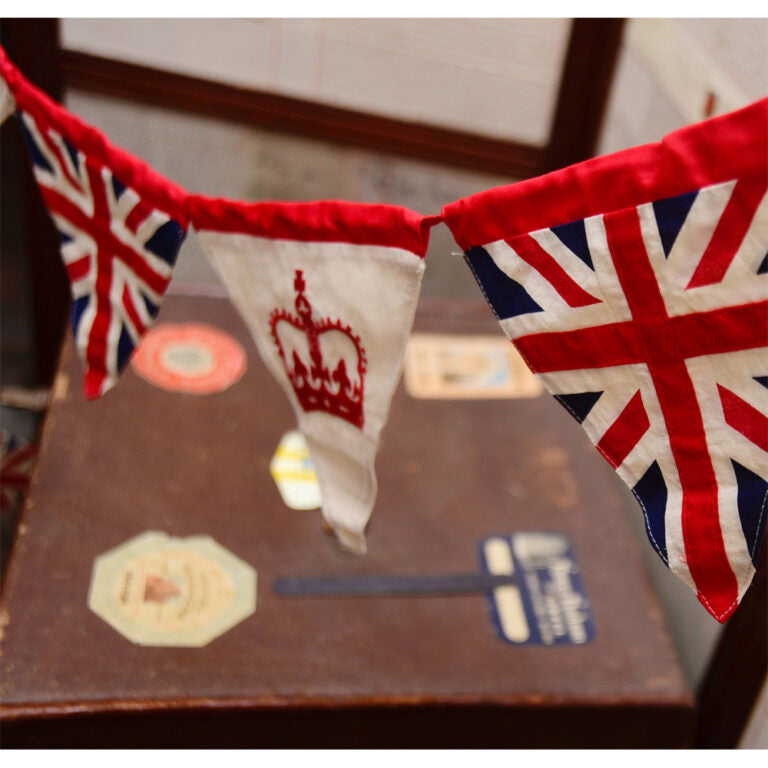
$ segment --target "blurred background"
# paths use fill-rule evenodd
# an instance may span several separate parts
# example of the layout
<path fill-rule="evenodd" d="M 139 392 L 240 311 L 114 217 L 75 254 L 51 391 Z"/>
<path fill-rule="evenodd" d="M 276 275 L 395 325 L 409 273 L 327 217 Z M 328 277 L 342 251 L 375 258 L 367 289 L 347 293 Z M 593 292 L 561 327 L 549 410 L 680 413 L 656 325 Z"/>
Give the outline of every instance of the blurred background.
<path fill-rule="evenodd" d="M 311 200 L 329 198 L 397 204 L 430 215 L 459 197 L 540 174 L 591 157 L 658 140 L 674 129 L 729 111 L 768 95 L 768 19 L 91 19 L 0 20 L 2 43 L 26 76 L 109 137 L 191 192 L 247 200 Z M 57 258 L 55 240 L 20 151 L 18 130 L 12 119 L 2 128 L 1 289 L 2 306 L 0 344 L 4 455 L 26 445 L 33 447 L 5 473 L 3 496 L 3 552 L 8 551 L 64 327 L 68 301 L 66 278 Z M 670 575 L 647 544 L 638 505 L 617 479 L 688 681 L 694 690 L 702 688 L 723 629 L 703 611 L 686 586 Z M 446 227 L 433 229 L 423 288 L 424 296 L 477 301 L 481 296 Z M 182 247 L 171 290 L 224 293 L 193 236 Z M 743 746 L 768 745 L 764 686 L 761 707 L 742 737 Z"/>

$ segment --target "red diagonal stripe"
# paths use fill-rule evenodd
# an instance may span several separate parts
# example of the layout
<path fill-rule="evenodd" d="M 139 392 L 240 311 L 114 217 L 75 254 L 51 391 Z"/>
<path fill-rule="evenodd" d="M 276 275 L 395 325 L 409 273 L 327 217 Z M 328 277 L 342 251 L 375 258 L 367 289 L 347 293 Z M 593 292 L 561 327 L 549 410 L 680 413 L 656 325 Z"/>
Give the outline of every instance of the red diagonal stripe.
<path fill-rule="evenodd" d="M 61 171 L 71 186 L 81 193 L 84 191 L 80 183 L 69 171 L 68 166 L 58 147 L 45 129 L 39 128 L 40 133 L 46 145 L 55 157 Z"/>
<path fill-rule="evenodd" d="M 743 305 L 673 317 L 669 319 L 679 350 L 684 358 L 702 355 L 718 354 L 759 347 L 768 346 L 768 300 Z"/>
<path fill-rule="evenodd" d="M 726 554 L 719 520 L 717 480 L 707 446 L 703 422 L 695 391 L 685 363 L 673 339 L 663 299 L 643 242 L 637 209 L 632 208 L 605 215 L 604 220 L 612 259 L 630 308 L 663 414 L 682 489 L 682 529 L 688 567 L 699 592 L 699 599 L 718 620 L 723 621 L 736 608 L 737 583 Z"/>
<path fill-rule="evenodd" d="M 49 210 L 67 219 L 76 227 L 86 232 L 96 240 L 100 250 L 111 253 L 122 261 L 155 293 L 162 295 L 169 282 L 169 278 L 164 277 L 153 270 L 141 256 L 115 238 L 109 229 L 109 218 L 99 217 L 89 218 L 78 208 L 58 192 L 48 187 L 40 186 L 42 196 Z M 92 184 L 97 174 L 93 173 L 91 177 Z M 97 191 L 92 191 L 96 197 Z"/>
<path fill-rule="evenodd" d="M 139 334 L 142 336 L 146 329 L 136 309 L 127 285 L 123 288 L 122 301 L 124 309 L 128 317 Z"/>
<path fill-rule="evenodd" d="M 745 236 L 754 217 L 757 207 L 768 189 L 768 182 L 763 174 L 751 178 L 738 180 L 710 241 L 687 287 L 691 288 L 716 283 L 722 280 Z"/>
<path fill-rule="evenodd" d="M 763 414 L 741 398 L 728 389 L 718 384 L 718 390 L 722 404 L 725 421 L 734 429 L 742 434 L 748 439 L 763 450 L 768 452 L 768 418 Z"/>
<path fill-rule="evenodd" d="M 507 241 L 507 242 L 521 258 L 540 273 L 543 278 L 547 280 L 568 305 L 575 308 L 600 303 L 600 300 L 590 294 L 578 285 L 555 259 L 534 239 L 529 235 L 523 235 Z"/>
<path fill-rule="evenodd" d="M 91 258 L 89 255 L 77 260 L 66 265 L 66 268 L 71 284 L 87 276 L 90 270 Z"/>
<path fill-rule="evenodd" d="M 131 211 L 125 221 L 125 227 L 135 234 L 138 228 L 151 213 L 153 208 L 142 200 L 139 200 L 138 202 Z"/>
<path fill-rule="evenodd" d="M 547 332 L 519 337 L 514 343 L 532 369 L 538 373 L 589 368 L 598 368 L 644 362 L 643 352 L 639 344 L 632 322 L 628 321 L 563 332 Z"/>
<path fill-rule="evenodd" d="M 620 466 L 626 457 L 650 427 L 650 423 L 645 409 L 643 405 L 641 393 L 637 391 L 618 417 L 605 433 L 596 447 L 614 468 Z"/>

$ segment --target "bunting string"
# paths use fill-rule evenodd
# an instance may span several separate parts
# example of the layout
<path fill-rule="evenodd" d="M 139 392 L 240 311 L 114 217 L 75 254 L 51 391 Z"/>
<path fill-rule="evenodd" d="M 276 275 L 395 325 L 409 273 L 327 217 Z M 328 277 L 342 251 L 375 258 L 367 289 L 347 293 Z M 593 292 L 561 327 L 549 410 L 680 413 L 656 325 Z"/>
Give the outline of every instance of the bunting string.
<path fill-rule="evenodd" d="M 708 611 L 722 623 L 732 614 L 754 576 L 768 503 L 768 99 L 672 133 L 662 140 L 458 200 L 429 217 L 398 206 L 329 201 L 299 203 L 245 202 L 191 195 L 103 136 L 28 82 L 0 47 L 0 121 L 16 113 L 41 195 L 58 233 L 72 293 L 71 330 L 84 367 L 84 396 L 95 399 L 110 390 L 157 316 L 190 224 L 251 332 L 262 359 L 282 387 L 309 444 L 321 488 L 324 515 L 343 547 L 362 555 L 366 548 L 364 532 L 376 499 L 375 455 L 400 373 L 418 299 L 431 227 L 445 221 L 502 329 L 549 392 L 581 424 L 589 439 L 632 491 L 640 505 L 651 545 L 666 565 L 691 588 Z"/>

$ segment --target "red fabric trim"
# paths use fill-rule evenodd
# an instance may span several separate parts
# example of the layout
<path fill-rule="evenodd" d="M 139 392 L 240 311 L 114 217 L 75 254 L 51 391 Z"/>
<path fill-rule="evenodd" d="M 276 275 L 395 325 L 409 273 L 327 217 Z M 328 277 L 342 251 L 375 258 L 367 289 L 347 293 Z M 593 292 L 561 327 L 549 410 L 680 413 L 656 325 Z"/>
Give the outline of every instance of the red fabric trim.
<path fill-rule="evenodd" d="M 195 229 L 244 234 L 263 238 L 316 242 L 343 242 L 361 245 L 372 245 L 401 248 L 423 258 L 428 247 L 430 227 L 442 219 L 436 216 L 427 217 L 405 208 L 390 205 L 354 203 L 334 200 L 326 201 L 290 203 L 274 202 L 252 203 L 191 195 L 188 201 L 190 220 Z"/>
<path fill-rule="evenodd" d="M 627 456 L 649 428 L 650 423 L 642 401 L 642 394 L 638 390 L 614 422 L 603 435 L 596 447 L 611 465 L 614 469 L 621 465 Z"/>
<path fill-rule="evenodd" d="M 444 219 L 462 250 L 614 210 L 618 210 L 692 191 L 705 186 L 734 179 L 758 177 L 763 181 L 768 171 L 768 97 L 738 111 L 681 129 L 670 134 L 659 143 L 646 145 L 591 160 L 533 179 L 483 192 L 449 204 L 442 209 Z"/>
<path fill-rule="evenodd" d="M 111 144 L 105 136 L 95 128 L 82 121 L 29 82 L 9 59 L 0 45 L 0 73 L 6 81 L 16 101 L 18 109 L 30 114 L 43 132 L 49 128 L 59 133 L 70 143 L 85 153 L 89 158 L 109 167 L 122 184 L 132 188 L 143 198 L 166 213 L 185 229 L 188 223 L 185 202 L 187 193 L 180 187 L 159 174 L 142 161 L 129 153 Z"/>
<path fill-rule="evenodd" d="M 689 373 L 671 332 L 663 299 L 643 243 L 637 210 L 633 208 L 605 215 L 604 219 L 609 247 L 620 282 L 629 306 L 663 414 L 683 493 L 682 510 L 682 529 L 688 567 L 699 592 L 699 598 L 712 614 L 722 621 L 737 599 L 737 583 L 726 554 L 720 527 L 717 482 L 708 448 L 700 409 Z"/>
<path fill-rule="evenodd" d="M 733 428 L 764 451 L 768 452 L 768 418 L 748 403 L 726 388 L 718 384 L 718 390 L 722 404 L 725 421 Z"/>

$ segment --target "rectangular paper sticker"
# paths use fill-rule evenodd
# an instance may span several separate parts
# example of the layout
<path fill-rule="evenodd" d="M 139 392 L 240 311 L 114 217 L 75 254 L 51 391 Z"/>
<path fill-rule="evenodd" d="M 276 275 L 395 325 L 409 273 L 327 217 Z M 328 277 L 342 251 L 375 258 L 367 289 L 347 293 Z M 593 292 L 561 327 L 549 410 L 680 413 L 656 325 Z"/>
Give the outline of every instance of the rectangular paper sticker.
<path fill-rule="evenodd" d="M 594 627 L 588 598 L 581 583 L 579 566 L 568 538 L 560 533 L 538 532 L 525 532 L 510 535 L 489 537 L 482 542 L 480 555 L 482 565 L 486 572 L 498 575 L 517 575 L 517 584 L 497 587 L 489 597 L 494 624 L 500 637 L 510 643 L 520 645 L 579 645 L 589 642 L 594 636 Z"/>
<path fill-rule="evenodd" d="M 543 386 L 527 367 L 521 356 L 508 340 L 491 336 L 444 335 L 414 333 L 408 343 L 405 364 L 405 383 L 408 393 L 415 398 L 452 399 L 526 398 L 539 396 Z"/>

